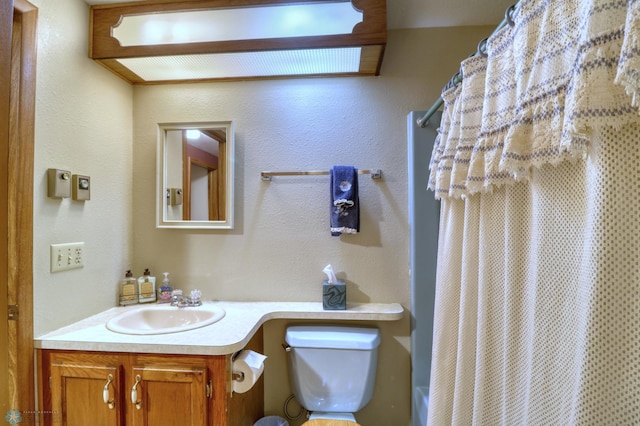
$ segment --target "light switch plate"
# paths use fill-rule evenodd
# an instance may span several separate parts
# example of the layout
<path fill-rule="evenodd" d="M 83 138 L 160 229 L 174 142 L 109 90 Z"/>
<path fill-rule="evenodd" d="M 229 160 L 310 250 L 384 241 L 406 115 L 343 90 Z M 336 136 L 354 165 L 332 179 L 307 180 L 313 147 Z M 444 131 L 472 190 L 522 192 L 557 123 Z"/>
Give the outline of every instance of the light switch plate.
<path fill-rule="evenodd" d="M 74 200 L 83 201 L 90 200 L 90 177 L 88 176 L 74 174 L 72 177 L 72 199 Z"/>
<path fill-rule="evenodd" d="M 77 242 L 73 243 L 51 244 L 50 248 L 51 266 L 51 272 L 57 272 L 71 269 L 82 268 L 84 267 L 84 260 L 83 256 L 84 242 Z"/>

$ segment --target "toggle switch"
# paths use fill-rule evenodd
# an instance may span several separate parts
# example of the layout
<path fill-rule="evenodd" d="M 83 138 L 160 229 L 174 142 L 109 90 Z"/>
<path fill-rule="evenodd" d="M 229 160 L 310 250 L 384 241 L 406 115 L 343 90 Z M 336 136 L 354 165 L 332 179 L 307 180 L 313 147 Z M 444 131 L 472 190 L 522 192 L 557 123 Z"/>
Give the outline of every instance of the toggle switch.
<path fill-rule="evenodd" d="M 48 197 L 55 198 L 65 198 L 71 196 L 71 172 L 69 171 L 57 169 L 53 169 L 49 168 L 47 172 L 48 184 Z"/>
<path fill-rule="evenodd" d="M 72 199 L 80 201 L 90 200 L 90 176 L 78 175 L 74 174 L 72 177 Z"/>

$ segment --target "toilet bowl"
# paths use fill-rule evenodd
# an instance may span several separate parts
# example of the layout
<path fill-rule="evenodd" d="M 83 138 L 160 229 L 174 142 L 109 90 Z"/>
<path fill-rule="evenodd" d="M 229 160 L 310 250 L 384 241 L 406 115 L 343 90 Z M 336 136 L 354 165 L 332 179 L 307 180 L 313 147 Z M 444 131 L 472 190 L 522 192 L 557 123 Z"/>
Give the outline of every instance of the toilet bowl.
<path fill-rule="evenodd" d="M 289 326 L 286 332 L 289 378 L 293 394 L 303 407 L 311 412 L 308 426 L 358 425 L 354 415 L 372 399 L 377 362 L 377 351 L 380 341 L 379 330 L 374 328 L 335 326 Z"/>

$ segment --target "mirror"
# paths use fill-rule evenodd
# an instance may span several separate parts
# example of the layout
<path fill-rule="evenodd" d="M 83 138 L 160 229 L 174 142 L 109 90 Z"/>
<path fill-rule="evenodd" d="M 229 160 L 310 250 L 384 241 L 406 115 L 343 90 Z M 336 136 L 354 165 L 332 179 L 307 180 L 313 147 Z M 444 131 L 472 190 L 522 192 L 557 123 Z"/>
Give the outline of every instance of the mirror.
<path fill-rule="evenodd" d="M 157 228 L 226 229 L 233 229 L 234 129 L 232 121 L 220 122 L 190 123 L 167 123 L 158 125 L 157 174 Z"/>

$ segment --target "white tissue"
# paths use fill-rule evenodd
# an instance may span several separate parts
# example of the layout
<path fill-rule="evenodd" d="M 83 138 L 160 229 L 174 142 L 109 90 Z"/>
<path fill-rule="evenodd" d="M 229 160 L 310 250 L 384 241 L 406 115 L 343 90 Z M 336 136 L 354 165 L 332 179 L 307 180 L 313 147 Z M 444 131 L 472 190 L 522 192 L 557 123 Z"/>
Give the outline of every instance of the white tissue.
<path fill-rule="evenodd" d="M 327 275 L 329 285 L 330 284 L 335 284 L 337 283 L 337 279 L 334 272 L 331 264 L 330 264 L 326 266 L 325 267 L 322 271 Z"/>
<path fill-rule="evenodd" d="M 232 361 L 232 371 L 235 373 L 242 373 L 243 377 L 242 380 L 233 379 L 233 391 L 237 393 L 244 393 L 250 390 L 260 377 L 264 370 L 264 361 L 267 357 L 266 356 L 250 350 L 244 350 Z"/>

